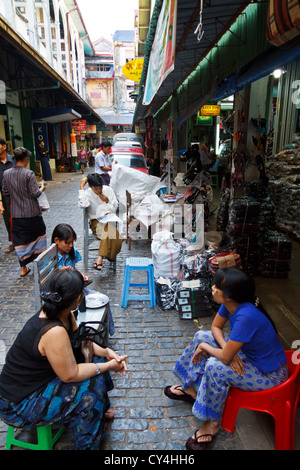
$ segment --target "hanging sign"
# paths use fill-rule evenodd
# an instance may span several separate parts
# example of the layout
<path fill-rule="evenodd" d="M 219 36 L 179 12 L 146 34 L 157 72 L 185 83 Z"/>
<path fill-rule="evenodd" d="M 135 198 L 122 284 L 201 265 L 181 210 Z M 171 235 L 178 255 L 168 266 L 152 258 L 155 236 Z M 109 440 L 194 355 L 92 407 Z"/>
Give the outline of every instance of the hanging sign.
<path fill-rule="evenodd" d="M 201 108 L 200 113 L 201 116 L 218 116 L 220 115 L 221 107 L 220 105 L 206 104 L 208 105 L 205 105 Z"/>
<path fill-rule="evenodd" d="M 150 54 L 144 93 L 143 100 L 143 105 L 149 105 L 158 90 L 167 76 L 174 70 L 176 39 L 177 13 L 177 0 L 163 0 L 163 4 L 158 18 L 155 35 Z"/>
<path fill-rule="evenodd" d="M 197 117 L 197 125 L 204 126 L 212 126 L 213 124 L 213 117 L 211 116 L 201 116 L 199 111 L 198 110 Z"/>
<path fill-rule="evenodd" d="M 72 128 L 76 131 L 86 131 L 86 120 L 73 120 L 72 123 Z"/>
<path fill-rule="evenodd" d="M 144 59 L 136 59 L 128 62 L 123 66 L 122 71 L 123 75 L 127 78 L 136 82 L 140 82 L 142 72 L 143 68 Z"/>

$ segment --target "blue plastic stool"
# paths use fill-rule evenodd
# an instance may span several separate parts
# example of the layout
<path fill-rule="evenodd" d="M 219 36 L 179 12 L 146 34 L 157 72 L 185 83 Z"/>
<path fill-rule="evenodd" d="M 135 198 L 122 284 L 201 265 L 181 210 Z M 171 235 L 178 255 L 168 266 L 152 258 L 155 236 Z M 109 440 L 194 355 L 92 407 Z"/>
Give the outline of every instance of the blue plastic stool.
<path fill-rule="evenodd" d="M 151 309 L 156 305 L 155 293 L 154 274 L 154 270 L 153 263 L 152 259 L 145 258 L 130 257 L 126 261 L 123 284 L 122 301 L 121 303 L 122 307 L 127 308 L 128 300 L 149 300 Z M 147 271 L 147 283 L 130 283 L 132 271 Z M 148 294 L 142 295 L 133 294 L 129 294 L 130 287 L 148 287 Z"/>
<path fill-rule="evenodd" d="M 10 450 L 12 445 L 23 448 L 33 450 L 52 450 L 54 445 L 62 434 L 65 428 L 61 427 L 54 437 L 52 437 L 52 432 L 51 425 L 40 426 L 36 427 L 37 433 L 37 444 L 30 443 L 19 440 L 14 437 L 14 427 L 9 425 L 7 433 L 6 446 L 5 445 L 6 450 Z M 28 429 L 27 427 L 23 429 Z"/>

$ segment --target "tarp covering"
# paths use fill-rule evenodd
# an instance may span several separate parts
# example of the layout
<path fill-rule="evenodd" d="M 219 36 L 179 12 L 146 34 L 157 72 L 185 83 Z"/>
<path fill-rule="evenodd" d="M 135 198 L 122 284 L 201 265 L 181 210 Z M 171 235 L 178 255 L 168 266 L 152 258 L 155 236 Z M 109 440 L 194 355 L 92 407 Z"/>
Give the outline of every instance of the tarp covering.
<path fill-rule="evenodd" d="M 253 61 L 250 65 L 246 66 L 223 82 L 214 97 L 217 102 L 237 92 L 242 89 L 247 85 L 271 73 L 275 70 L 284 66 L 289 63 L 300 59 L 300 46 L 294 46 L 293 48 L 285 50 L 274 48 L 265 53 L 259 58 Z"/>

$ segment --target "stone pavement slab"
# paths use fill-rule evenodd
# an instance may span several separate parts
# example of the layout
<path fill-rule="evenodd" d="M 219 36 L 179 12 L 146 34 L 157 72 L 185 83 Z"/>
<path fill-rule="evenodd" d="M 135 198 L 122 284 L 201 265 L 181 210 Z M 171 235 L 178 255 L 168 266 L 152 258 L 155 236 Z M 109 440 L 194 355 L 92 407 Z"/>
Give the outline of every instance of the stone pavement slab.
<path fill-rule="evenodd" d="M 210 328 L 212 317 L 204 318 L 197 321 L 181 321 L 176 310 L 163 311 L 157 306 L 151 309 L 148 302 L 129 301 L 127 310 L 121 307 L 121 299 L 125 261 L 128 256 L 151 256 L 150 242 L 133 242 L 131 251 L 124 241 L 121 253 L 118 255 L 116 273 L 105 259 L 101 273 L 95 271 L 92 266 L 96 256 L 96 251 L 89 252 L 89 267 L 86 272 L 82 262 L 78 263 L 77 268 L 93 279 L 92 289 L 98 290 L 108 295 L 116 327 L 115 335 L 110 339 L 111 347 L 120 353 L 128 355 L 128 373 L 126 377 L 111 374 L 116 387 L 110 394 L 111 405 L 115 413 L 115 420 L 107 422 L 105 436 L 102 448 L 107 451 L 162 450 L 185 451 L 185 442 L 201 424 L 193 415 L 189 404 L 168 399 L 163 392 L 165 386 L 175 382 L 172 370 L 175 361 L 198 328 Z M 23 325 L 35 312 L 33 272 L 23 279 L 19 277 L 19 266 L 15 253 L 5 254 L 6 236 L 4 224 L 1 217 L 0 224 L 0 239 L 2 246 L 0 253 L 0 367 L 3 365 L 5 354 Z M 77 234 L 76 248 L 83 254 L 82 211 L 76 206 L 81 174 L 55 174 L 54 181 L 48 184 L 46 192 L 50 205 L 50 212 L 43 214 L 47 229 L 48 245 L 54 228 L 60 222 L 70 223 Z M 221 430 L 209 448 L 213 450 L 233 450 L 270 449 L 275 448 L 271 438 L 274 430 L 267 428 L 263 419 L 250 411 L 242 410 L 238 418 L 237 426 L 233 434 Z M 73 450 L 72 434 L 66 431 L 55 446 L 56 450 Z M 6 426 L 0 422 L 0 449 L 4 449 L 6 433 Z"/>

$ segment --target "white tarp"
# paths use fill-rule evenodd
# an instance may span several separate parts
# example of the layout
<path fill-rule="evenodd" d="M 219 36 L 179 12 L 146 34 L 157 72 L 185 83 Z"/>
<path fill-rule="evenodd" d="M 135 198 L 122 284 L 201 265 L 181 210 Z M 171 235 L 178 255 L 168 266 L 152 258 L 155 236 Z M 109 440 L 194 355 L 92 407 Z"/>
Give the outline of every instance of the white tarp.
<path fill-rule="evenodd" d="M 136 169 L 127 167 L 123 165 L 119 164 L 114 164 L 112 167 L 112 173 L 111 177 L 110 186 L 114 191 L 118 199 L 119 199 L 125 196 L 126 198 L 126 189 L 132 194 L 147 191 L 152 194 L 154 194 L 158 191 L 160 187 L 164 187 L 166 185 L 160 181 L 160 178 L 146 174 Z"/>

